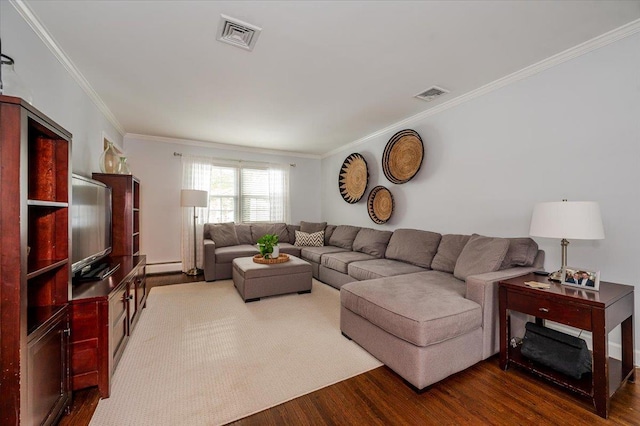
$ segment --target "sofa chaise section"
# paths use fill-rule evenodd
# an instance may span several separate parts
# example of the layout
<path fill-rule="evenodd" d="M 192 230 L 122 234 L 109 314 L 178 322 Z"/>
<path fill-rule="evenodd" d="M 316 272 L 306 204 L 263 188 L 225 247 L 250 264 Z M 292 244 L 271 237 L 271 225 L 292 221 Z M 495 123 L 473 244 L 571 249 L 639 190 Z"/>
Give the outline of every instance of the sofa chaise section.
<path fill-rule="evenodd" d="M 431 265 L 440 269 L 349 283 L 341 287 L 341 331 L 417 388 L 422 389 L 497 353 L 499 349 L 498 330 L 497 284 L 500 280 L 524 274 L 541 268 L 544 260 L 544 252 L 538 250 L 536 243 L 529 239 L 507 239 L 478 236 L 444 235 Z"/>

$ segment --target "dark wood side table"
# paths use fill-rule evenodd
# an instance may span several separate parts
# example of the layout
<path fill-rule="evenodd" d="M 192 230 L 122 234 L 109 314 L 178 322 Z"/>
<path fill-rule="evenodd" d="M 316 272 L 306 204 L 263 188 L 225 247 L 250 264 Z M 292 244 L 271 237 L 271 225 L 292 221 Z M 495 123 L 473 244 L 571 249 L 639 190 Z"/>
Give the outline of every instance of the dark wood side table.
<path fill-rule="evenodd" d="M 596 413 L 605 419 L 608 415 L 610 398 L 627 380 L 633 382 L 635 378 L 633 358 L 633 338 L 634 287 L 630 286 L 606 282 L 601 282 L 599 292 L 549 282 L 546 277 L 531 274 L 499 282 L 500 346 L 500 365 L 505 371 L 511 363 L 593 400 Z M 593 374 L 584 374 L 579 381 L 531 361 L 521 355 L 519 346 L 514 348 L 509 345 L 510 337 L 510 324 L 509 311 L 515 311 L 534 316 L 539 324 L 548 320 L 592 332 Z M 622 361 L 608 357 L 608 333 L 621 324 L 622 344 Z M 529 281 L 551 283 L 551 289 L 535 289 L 524 285 Z"/>

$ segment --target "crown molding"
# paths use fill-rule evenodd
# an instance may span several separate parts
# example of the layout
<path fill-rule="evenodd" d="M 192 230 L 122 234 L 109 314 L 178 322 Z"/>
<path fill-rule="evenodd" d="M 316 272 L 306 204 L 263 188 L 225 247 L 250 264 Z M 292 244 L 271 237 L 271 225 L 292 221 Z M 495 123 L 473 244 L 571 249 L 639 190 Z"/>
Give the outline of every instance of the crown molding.
<path fill-rule="evenodd" d="M 121 136 L 125 136 L 125 130 L 97 93 L 55 40 L 41 23 L 27 4 L 22 0 L 9 0 L 12 5 L 39 37 L 63 66 L 71 76 L 79 85 L 98 108 L 117 130 Z"/>
<path fill-rule="evenodd" d="M 536 74 L 570 60 L 640 32 L 640 19 L 638 19 L 550 57 L 464 94 L 427 110 L 395 123 L 341 147 L 330 151 L 322 155 L 323 159 L 347 150 L 352 150 L 356 147 L 384 134 L 390 133 L 401 128 L 472 100 L 476 98 Z"/>
<path fill-rule="evenodd" d="M 148 141 L 175 144 L 189 146 L 203 147 L 213 149 L 230 150 L 242 152 L 249 152 L 253 153 L 304 158 L 320 160 L 322 157 L 319 155 L 272 149 L 259 148 L 246 146 L 226 144 L 213 142 L 155 136 L 146 135 L 140 134 L 128 133 L 123 136 L 128 139 L 135 139 Z"/>

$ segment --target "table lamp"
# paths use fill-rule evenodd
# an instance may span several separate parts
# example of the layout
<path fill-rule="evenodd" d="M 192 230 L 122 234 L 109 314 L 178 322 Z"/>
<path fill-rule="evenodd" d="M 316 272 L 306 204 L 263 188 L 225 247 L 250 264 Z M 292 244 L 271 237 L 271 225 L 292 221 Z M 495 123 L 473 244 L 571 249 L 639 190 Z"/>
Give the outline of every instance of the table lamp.
<path fill-rule="evenodd" d="M 550 275 L 551 280 L 560 281 L 562 271 L 567 265 L 567 247 L 570 239 L 578 239 L 593 240 L 604 239 L 604 230 L 598 203 L 589 201 L 570 201 L 564 200 L 560 202 L 545 202 L 536 204 L 533 211 L 530 228 L 529 236 L 548 238 L 560 238 L 562 250 L 562 267 L 560 271 L 555 272 Z"/>
<path fill-rule="evenodd" d="M 181 207 L 193 207 L 193 239 L 194 261 L 194 266 L 186 272 L 187 275 L 194 276 L 200 275 L 204 270 L 197 268 L 197 253 L 196 248 L 197 248 L 196 222 L 197 218 L 196 211 L 196 207 L 206 207 L 208 204 L 208 192 L 203 190 L 185 189 L 181 189 Z"/>

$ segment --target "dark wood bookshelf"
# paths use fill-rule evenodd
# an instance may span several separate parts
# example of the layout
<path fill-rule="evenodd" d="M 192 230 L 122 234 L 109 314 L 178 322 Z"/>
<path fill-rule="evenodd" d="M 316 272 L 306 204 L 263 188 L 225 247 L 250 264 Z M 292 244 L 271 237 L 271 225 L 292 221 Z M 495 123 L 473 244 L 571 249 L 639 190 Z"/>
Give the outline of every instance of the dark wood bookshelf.
<path fill-rule="evenodd" d="M 69 221 L 71 134 L 32 106 L 18 98 L 0 95 L 0 263 L 0 354 L 0 385 L 3 395 L 12 395 L 12 398 L 0 398 L 0 424 L 55 424 L 70 401 L 68 362 L 70 267 L 70 225 Z"/>

